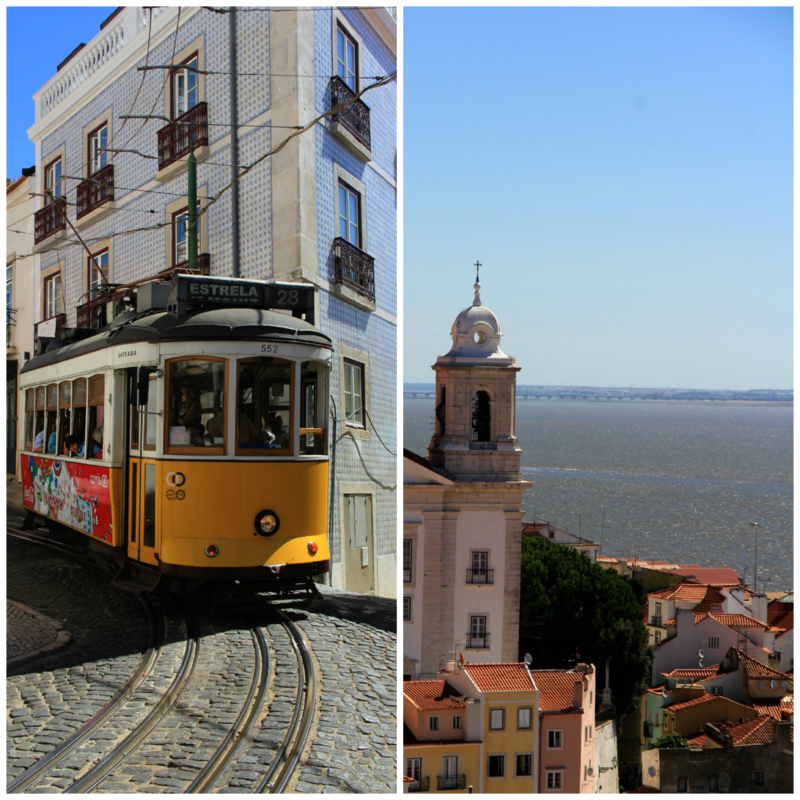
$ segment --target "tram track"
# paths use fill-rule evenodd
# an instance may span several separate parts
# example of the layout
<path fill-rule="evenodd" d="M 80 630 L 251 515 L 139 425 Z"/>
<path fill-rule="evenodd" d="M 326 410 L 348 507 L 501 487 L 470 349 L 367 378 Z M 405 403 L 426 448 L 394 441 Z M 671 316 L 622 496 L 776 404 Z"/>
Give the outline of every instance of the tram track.
<path fill-rule="evenodd" d="M 176 713 L 179 700 L 190 691 L 201 649 L 197 619 L 174 598 L 140 597 L 148 616 L 150 635 L 148 646 L 133 674 L 109 701 L 66 740 L 40 758 L 38 762 L 8 784 L 7 793 L 34 792 L 56 785 L 55 780 L 82 763 L 74 781 L 62 789 L 66 793 L 120 791 L 121 766 L 146 743 L 152 747 L 154 732 Z M 281 793 L 287 789 L 309 739 L 314 714 L 317 691 L 313 660 L 307 642 L 287 613 L 263 597 L 257 597 L 260 618 L 267 612 L 275 625 L 247 618 L 254 662 L 249 686 L 239 699 L 236 716 L 194 777 L 184 781 L 185 793 L 213 793 L 223 777 L 243 769 L 253 770 L 252 758 L 238 762 L 239 753 L 246 754 L 249 748 L 242 747 L 260 734 L 259 721 L 270 715 L 270 704 L 292 705 L 291 718 L 269 763 L 257 765 L 258 780 L 251 790 L 260 793 Z M 293 683 L 293 698 L 284 690 L 268 701 L 271 681 L 271 657 L 266 631 L 282 629 L 293 655 L 296 678 L 284 675 L 281 684 Z M 152 677 L 157 674 L 162 685 L 171 668 L 162 666 L 167 628 L 171 626 L 175 638 L 176 611 L 184 621 L 186 633 L 180 666 L 170 675 L 168 689 L 159 689 Z M 30 532 L 8 529 L 8 534 L 86 561 L 81 551 Z M 151 703 L 147 715 L 134 721 L 127 706 L 143 704 L 149 696 Z M 130 782 L 124 790 L 136 791 L 142 787 Z M 153 693 L 162 693 L 153 705 Z"/>

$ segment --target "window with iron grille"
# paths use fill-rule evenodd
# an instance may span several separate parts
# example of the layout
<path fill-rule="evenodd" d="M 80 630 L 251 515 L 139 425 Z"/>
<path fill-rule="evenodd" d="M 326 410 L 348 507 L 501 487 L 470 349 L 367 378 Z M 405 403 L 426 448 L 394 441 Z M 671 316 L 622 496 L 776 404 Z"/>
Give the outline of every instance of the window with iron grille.
<path fill-rule="evenodd" d="M 411 622 L 411 598 L 407 596 L 404 596 L 403 601 L 403 618 L 404 622 Z"/>

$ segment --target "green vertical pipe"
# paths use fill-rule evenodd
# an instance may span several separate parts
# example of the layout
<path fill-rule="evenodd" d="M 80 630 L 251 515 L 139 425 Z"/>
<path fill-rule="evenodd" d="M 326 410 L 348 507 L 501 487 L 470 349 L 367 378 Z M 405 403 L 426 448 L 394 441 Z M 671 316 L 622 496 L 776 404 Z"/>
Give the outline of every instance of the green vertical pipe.
<path fill-rule="evenodd" d="M 187 171 L 188 181 L 188 266 L 190 270 L 197 270 L 198 266 L 197 207 L 197 193 L 196 160 L 192 143 L 188 163 Z"/>

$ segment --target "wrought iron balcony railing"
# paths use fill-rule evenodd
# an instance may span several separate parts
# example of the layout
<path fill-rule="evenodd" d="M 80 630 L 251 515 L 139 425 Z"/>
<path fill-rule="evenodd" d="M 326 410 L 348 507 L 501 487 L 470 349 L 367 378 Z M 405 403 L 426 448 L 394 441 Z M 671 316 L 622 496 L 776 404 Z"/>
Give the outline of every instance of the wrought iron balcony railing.
<path fill-rule="evenodd" d="M 342 237 L 337 237 L 334 241 L 335 267 L 334 282 L 347 287 L 371 301 L 375 300 L 374 285 L 374 258 Z"/>
<path fill-rule="evenodd" d="M 426 776 L 418 779 L 413 783 L 408 783 L 408 792 L 426 792 L 430 790 L 430 777 Z"/>
<path fill-rule="evenodd" d="M 466 569 L 466 584 L 494 584 L 494 569 Z"/>
<path fill-rule="evenodd" d="M 353 136 L 358 141 L 367 149 L 371 149 L 370 124 L 370 108 L 359 99 L 331 117 L 345 127 Z M 331 83 L 332 91 L 332 102 L 334 109 L 354 98 L 355 94 L 340 77 L 334 76 Z"/>
<path fill-rule="evenodd" d="M 108 294 L 104 294 L 94 297 L 83 303 L 77 306 L 77 311 L 76 326 L 83 329 L 96 330 L 103 327 L 107 324 L 107 305 L 111 298 Z"/>
<path fill-rule="evenodd" d="M 208 145 L 208 112 L 207 103 L 203 102 L 198 104 L 183 114 L 170 124 L 158 131 L 158 143 L 159 169 L 163 169 L 189 153 L 192 145 L 196 148 Z"/>
<path fill-rule="evenodd" d="M 466 646 L 467 649 L 489 649 L 489 633 L 481 634 L 477 634 L 467 633 L 466 636 L 467 641 Z"/>
<path fill-rule="evenodd" d="M 663 620 L 661 616 L 652 616 L 650 621 L 650 625 L 655 626 L 663 627 Z"/>
<path fill-rule="evenodd" d="M 56 198 L 48 202 L 44 207 L 35 213 L 35 237 L 34 244 L 38 244 L 53 234 L 62 230 L 66 230 L 67 225 L 66 218 L 66 201 L 62 198 Z"/>
<path fill-rule="evenodd" d="M 77 190 L 77 219 L 80 219 L 106 203 L 114 200 L 114 164 L 108 164 L 78 185 Z"/>
<path fill-rule="evenodd" d="M 210 254 L 206 253 L 198 254 L 197 261 L 197 274 L 206 276 L 210 274 Z M 172 269 L 176 271 L 188 271 L 189 265 L 188 259 L 175 265 Z"/>
<path fill-rule="evenodd" d="M 466 774 L 457 774 L 459 775 L 447 776 L 441 775 L 437 776 L 437 791 L 462 790 L 466 788 Z"/>

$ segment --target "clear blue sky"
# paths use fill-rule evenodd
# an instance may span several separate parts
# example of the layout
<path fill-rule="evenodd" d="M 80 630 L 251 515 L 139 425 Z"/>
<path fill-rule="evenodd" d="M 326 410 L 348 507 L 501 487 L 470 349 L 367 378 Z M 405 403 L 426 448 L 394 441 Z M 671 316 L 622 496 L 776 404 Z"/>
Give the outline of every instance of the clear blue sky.
<path fill-rule="evenodd" d="M 31 6 L 27 7 L 8 7 L 6 11 L 6 45 L 7 163 L 6 170 L 7 178 L 14 179 L 21 175 L 21 169 L 35 165 L 35 148 L 28 139 L 26 131 L 34 122 L 33 94 L 56 74 L 58 65 L 81 43 L 87 43 L 100 31 L 100 24 L 117 8 L 112 6 L 76 7 L 62 6 L 58 7 Z"/>
<path fill-rule="evenodd" d="M 497 313 L 504 331 L 504 349 L 523 369 L 517 380 L 524 384 L 755 389 L 792 387 L 793 197 L 793 16 L 789 8 L 503 8 L 405 8 L 404 19 L 404 381 L 434 382 L 431 364 L 450 347 L 449 329 L 457 313 L 472 302 L 476 258 L 480 260 L 483 303 Z"/>

